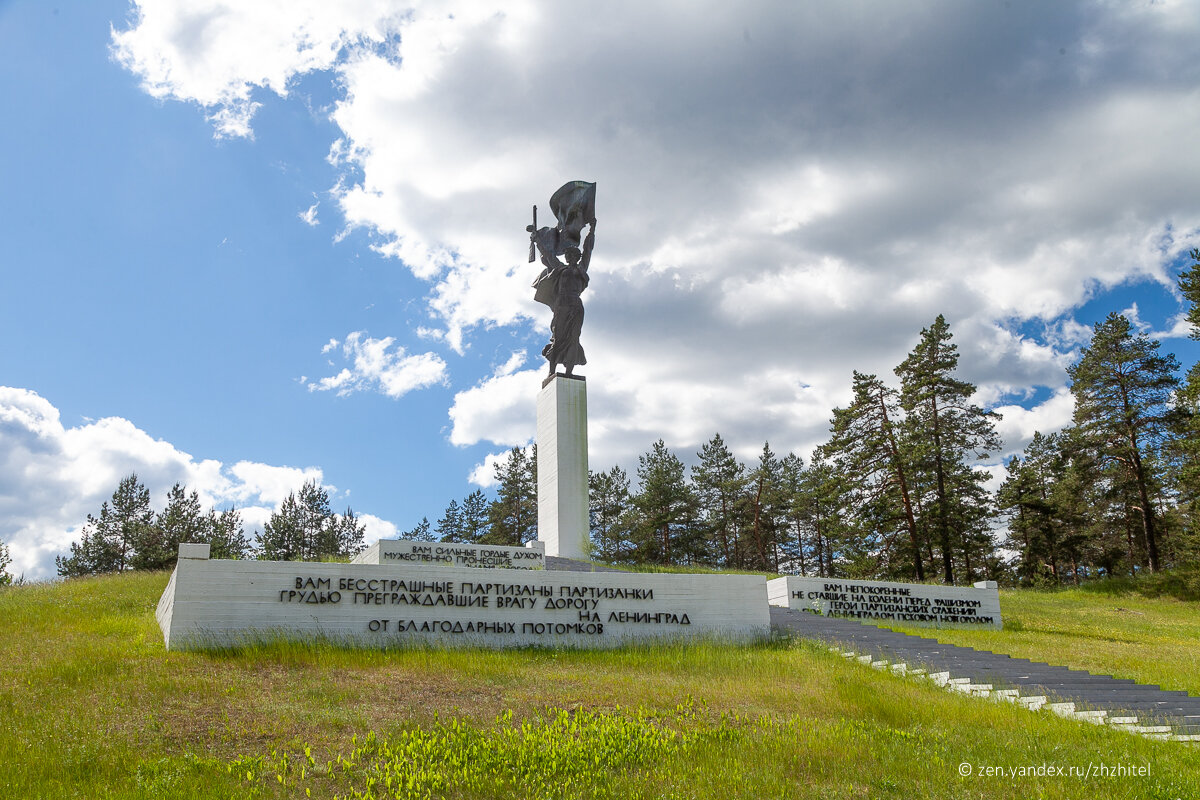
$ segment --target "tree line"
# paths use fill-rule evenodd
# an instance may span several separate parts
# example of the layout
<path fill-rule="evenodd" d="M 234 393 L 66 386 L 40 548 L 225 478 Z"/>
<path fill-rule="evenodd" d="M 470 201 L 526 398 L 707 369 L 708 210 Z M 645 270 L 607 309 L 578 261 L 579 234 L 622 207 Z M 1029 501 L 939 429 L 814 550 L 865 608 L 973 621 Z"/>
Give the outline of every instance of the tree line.
<path fill-rule="evenodd" d="M 1008 478 L 998 492 L 997 505 L 1008 519 L 1006 545 L 1017 553 L 1014 577 L 1023 582 L 1076 582 L 1091 575 L 1132 573 L 1143 568 L 1153 571 L 1200 561 L 1200 364 L 1194 364 L 1181 380 L 1177 358 L 1160 352 L 1160 343 L 1144 332 L 1135 332 L 1129 319 L 1115 312 L 1095 326 L 1091 342 L 1068 372 L 1076 402 L 1073 425 L 1050 435 L 1037 434 L 1023 453 L 1008 464 Z M 1189 304 L 1190 338 L 1200 341 L 1200 250 L 1192 250 L 1193 263 L 1180 276 L 1180 290 Z"/>
<path fill-rule="evenodd" d="M 123 478 L 109 501 L 103 503 L 98 515 L 88 515 L 79 540 L 71 543 L 69 555 L 55 557 L 58 575 L 65 577 L 136 570 L 170 569 L 176 562 L 180 542 L 210 544 L 210 557 L 222 559 L 318 560 L 347 558 L 362 551 L 365 529 L 349 507 L 341 515 L 332 512 L 328 492 L 313 481 L 306 482 L 298 492 L 291 492 L 253 540 L 247 536 L 238 509 L 203 511 L 197 492 L 177 483 L 169 490 L 164 510 L 156 514 L 151 507 L 149 491 L 135 473 Z"/>
<path fill-rule="evenodd" d="M 884 578 L 964 584 L 984 578 L 1023 584 L 1063 583 L 1200 562 L 1200 363 L 1180 379 L 1178 361 L 1125 317 L 1115 312 L 1094 326 L 1092 339 L 1068 372 L 1075 405 L 1073 424 L 1051 434 L 1036 433 L 1027 448 L 1007 464 L 1007 478 L 996 493 L 987 490 L 990 473 L 980 465 L 999 451 L 998 415 L 971 402 L 976 386 L 957 377 L 958 353 L 948 322 L 939 314 L 889 380 L 854 370 L 849 404 L 832 410 L 828 436 L 807 462 L 797 453 L 778 455 L 767 441 L 753 462 L 739 461 L 718 433 L 703 444 L 690 468 L 660 439 L 638 458 L 635 483 L 620 466 L 589 474 L 591 555 L 612 564 L 692 565 L 830 577 Z M 288 497 L 253 541 L 246 537 L 237 510 L 202 513 L 197 495 L 176 484 L 162 513 L 152 514 L 147 490 L 131 474 L 88 523 L 68 556 L 57 559 L 60 575 L 170 567 L 181 541 L 209 542 L 215 558 L 321 559 L 349 557 L 362 549 L 363 527 L 349 508 L 341 516 L 331 512 L 328 494 L 313 481 Z M 495 497 L 478 490 L 450 502 L 434 524 L 426 517 L 400 538 L 520 546 L 537 537 L 537 458 L 533 448 L 515 448 L 495 466 Z M 1200 249 L 1180 278 L 1193 340 L 1200 340 Z"/>

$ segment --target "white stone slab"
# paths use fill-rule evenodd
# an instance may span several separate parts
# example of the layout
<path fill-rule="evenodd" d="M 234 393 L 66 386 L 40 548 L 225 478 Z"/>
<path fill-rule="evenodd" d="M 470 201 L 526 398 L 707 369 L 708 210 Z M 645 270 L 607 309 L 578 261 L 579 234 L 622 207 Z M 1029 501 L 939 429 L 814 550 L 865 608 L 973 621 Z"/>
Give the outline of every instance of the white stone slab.
<path fill-rule="evenodd" d="M 419 564 L 431 566 L 451 566 L 477 568 L 520 569 L 543 569 L 545 565 L 545 546 L 540 540 L 523 547 L 402 540 L 380 540 L 352 560 L 356 564 Z"/>
<path fill-rule="evenodd" d="M 375 647 L 406 645 L 509 647 L 526 646 L 608 648 L 631 642 L 705 638 L 738 641 L 759 639 L 770 635 L 765 579 L 760 576 L 566 572 L 551 570 L 522 571 L 408 564 L 357 564 L 180 559 L 156 611 L 168 649 L 204 649 L 272 639 L 307 640 L 322 638 L 356 646 Z"/>
<path fill-rule="evenodd" d="M 770 604 L 824 615 L 901 623 L 907 625 L 934 627 L 964 627 L 1000 629 L 1002 625 L 998 593 L 995 582 L 982 582 L 974 587 L 960 587 L 835 578 L 810 578 L 790 576 L 768 581 L 768 595 Z"/>
<path fill-rule="evenodd" d="M 549 380 L 537 396 L 538 537 L 545 545 L 547 555 L 583 560 L 590 556 L 588 488 L 587 413 L 586 382 L 581 378 L 558 375 Z"/>
<path fill-rule="evenodd" d="M 210 556 L 210 544 L 186 543 L 179 546 L 178 558 L 195 559 L 208 559 Z"/>

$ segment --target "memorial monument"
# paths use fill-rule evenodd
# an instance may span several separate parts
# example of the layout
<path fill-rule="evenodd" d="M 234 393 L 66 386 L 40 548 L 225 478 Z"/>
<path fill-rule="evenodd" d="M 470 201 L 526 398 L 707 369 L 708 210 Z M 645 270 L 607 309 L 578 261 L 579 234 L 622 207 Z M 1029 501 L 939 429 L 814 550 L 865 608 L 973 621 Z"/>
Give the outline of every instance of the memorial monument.
<path fill-rule="evenodd" d="M 427 552 L 383 542 L 370 563 L 349 563 L 210 559 L 208 544 L 181 544 L 178 562 L 155 613 L 168 649 L 211 649 L 282 639 L 297 641 L 321 639 L 356 647 L 429 646 L 475 646 L 493 648 L 528 646 L 610 648 L 633 642 L 711 637 L 727 641 L 752 641 L 770 634 L 765 578 L 751 575 L 694 575 L 597 572 L 465 565 L 484 562 L 489 551 L 431 542 Z"/>
<path fill-rule="evenodd" d="M 539 254 L 543 269 L 534 282 L 535 299 L 552 308 L 551 337 L 542 352 L 549 370 L 537 398 L 538 540 L 523 548 L 463 543 L 381 540 L 348 564 L 210 559 L 207 544 L 180 544 L 178 563 L 155 611 L 168 649 L 223 647 L 279 638 L 299 640 L 321 638 L 363 648 L 408 645 L 507 647 L 532 645 L 602 648 L 633 642 L 714 637 L 729 641 L 749 641 L 770 635 L 769 604 L 831 616 L 922 625 L 1000 628 L 1002 624 L 996 583 L 986 582 L 971 587 L 941 587 L 873 581 L 787 576 L 769 582 L 761 575 L 631 573 L 590 565 L 586 380 L 573 370 L 588 363 L 580 340 L 584 316 L 582 299 L 595 242 L 595 183 L 571 180 L 549 198 L 556 225 L 538 228 L 535 205 L 530 233 L 529 261 Z"/>
<path fill-rule="evenodd" d="M 483 567 L 502 569 L 545 569 L 545 547 L 541 541 L 530 542 L 526 547 L 518 547 L 464 543 L 381 539 L 351 560 L 352 564 L 438 564 L 448 566 Z"/>
<path fill-rule="evenodd" d="M 972 587 L 948 586 L 854 579 L 787 576 L 767 581 L 770 604 L 821 615 L 856 619 L 877 623 L 896 623 L 921 627 L 968 627 L 1000 630 L 1003 626 L 997 583 L 993 581 L 976 582 Z"/>
<path fill-rule="evenodd" d="M 524 548 L 436 542 L 381 540 L 349 564 L 209 559 L 209 545 L 181 544 L 178 563 L 155 612 L 168 649 L 222 647 L 278 638 L 297 640 L 321 638 L 359 647 L 410 645 L 506 647 L 531 645 L 603 648 L 633 642 L 706 637 L 745 642 L 769 636 L 766 578 L 752 575 L 646 574 L 596 570 L 586 562 L 589 552 L 586 382 L 574 369 L 587 363 L 580 337 L 584 317 L 582 299 L 595 240 L 595 184 L 572 180 L 549 199 L 556 225 L 544 227 L 530 224 L 530 262 L 538 252 L 544 268 L 534 283 L 535 299 L 552 308 L 551 340 L 542 351 L 550 370 L 537 399 L 539 541 Z"/>
<path fill-rule="evenodd" d="M 533 206 L 533 223 L 526 228 L 530 235 L 529 260 L 532 264 L 538 252 L 543 269 L 533 283 L 536 300 L 552 308 L 551 340 L 542 350 L 550 371 L 537 398 L 538 538 L 544 542 L 548 556 L 581 560 L 589 557 L 587 401 L 585 377 L 574 374 L 574 369 L 587 363 L 580 339 L 585 314 L 581 296 L 589 283 L 588 269 L 595 242 L 596 183 L 571 180 L 552 194 L 549 205 L 555 219 L 554 227 L 537 228 L 537 206 Z M 580 242 L 584 226 L 589 232 Z M 560 363 L 566 372 L 555 372 Z"/>

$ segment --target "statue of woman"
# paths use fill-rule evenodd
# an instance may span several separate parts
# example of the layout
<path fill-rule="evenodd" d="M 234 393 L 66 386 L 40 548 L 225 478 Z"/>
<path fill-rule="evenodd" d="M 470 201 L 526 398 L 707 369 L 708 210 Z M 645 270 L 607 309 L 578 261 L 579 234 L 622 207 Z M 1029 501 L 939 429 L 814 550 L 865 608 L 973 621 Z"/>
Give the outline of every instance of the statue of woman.
<path fill-rule="evenodd" d="M 536 300 L 550 306 L 553 312 L 551 324 L 551 340 L 541 351 L 549 364 L 549 374 L 554 375 L 557 364 L 564 364 L 567 375 L 572 375 L 575 366 L 587 364 L 584 351 L 579 341 L 584 315 L 581 294 L 589 284 L 588 269 L 595 240 L 595 184 L 574 180 L 560 188 L 551 199 L 551 208 L 558 221 L 557 227 L 536 229 L 536 207 L 535 224 L 527 227 L 545 268 L 534 283 Z M 580 251 L 579 235 L 584 225 L 591 226 Z M 566 264 L 558 258 L 559 253 L 566 257 Z"/>
<path fill-rule="evenodd" d="M 553 313 L 551 324 L 551 340 L 543 349 L 542 353 L 549 363 L 549 374 L 553 375 L 557 364 L 564 364 L 567 375 L 572 375 L 575 366 L 587 364 L 585 353 L 579 341 L 584 317 L 581 295 L 589 284 L 588 267 L 594 242 L 595 221 L 593 221 L 582 251 L 574 246 L 568 246 L 564 253 L 567 260 L 565 264 L 551 253 L 539 247 L 545 269 L 534 286 L 539 288 L 538 294 L 545 294 Z M 548 293 L 540 291 L 542 283 L 550 284 Z"/>

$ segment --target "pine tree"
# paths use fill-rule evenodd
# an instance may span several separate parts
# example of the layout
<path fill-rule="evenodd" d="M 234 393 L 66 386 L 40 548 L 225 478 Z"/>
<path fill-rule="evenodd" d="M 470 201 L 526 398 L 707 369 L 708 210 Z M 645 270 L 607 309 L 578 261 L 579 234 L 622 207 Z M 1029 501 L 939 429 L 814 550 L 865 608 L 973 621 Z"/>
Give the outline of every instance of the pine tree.
<path fill-rule="evenodd" d="M 1178 491 L 1181 534 L 1179 545 L 1179 561 L 1200 562 L 1200 361 L 1191 366 L 1175 398 L 1176 424 L 1176 436 L 1170 452 L 1174 481 Z M 1179 285 L 1188 306 L 1186 318 L 1190 325 L 1189 338 L 1200 342 L 1200 249 L 1194 249 L 1189 253 L 1192 263 L 1180 274 Z"/>
<path fill-rule="evenodd" d="M 482 490 L 476 489 L 463 500 L 460 511 L 460 529 L 461 541 L 469 543 L 478 543 L 482 541 L 489 531 L 489 502 Z"/>
<path fill-rule="evenodd" d="M 8 586 L 13 584 L 13 577 L 8 570 L 8 566 L 12 563 L 12 561 L 8 547 L 3 541 L 0 541 L 0 586 Z"/>
<path fill-rule="evenodd" d="M 536 446 L 530 454 L 523 449 L 514 447 L 506 460 L 496 462 L 494 469 L 498 484 L 497 497 L 490 505 L 488 514 L 490 529 L 484 539 L 485 543 L 515 546 L 522 546 L 527 542 L 537 538 L 537 493 Z"/>
<path fill-rule="evenodd" d="M 1074 557 L 1077 562 L 1086 522 L 1080 512 L 1085 504 L 1098 505 L 1093 495 L 1094 479 L 1086 471 L 1073 444 L 1073 431 L 1068 430 L 1047 436 L 1037 431 L 1021 457 L 1014 457 L 1007 466 L 1008 476 L 997 493 L 996 504 L 1009 518 L 1006 546 L 1018 552 L 1016 574 L 1024 583 L 1062 582 L 1066 576 L 1065 567 Z"/>
<path fill-rule="evenodd" d="M 246 559 L 252 556 L 252 543 L 246 536 L 239 511 L 235 507 L 220 512 L 210 509 L 207 520 L 206 526 L 209 533 L 210 557 L 216 559 Z"/>
<path fill-rule="evenodd" d="M 1071 563 L 1073 581 L 1078 582 L 1078 561 L 1086 555 L 1090 564 L 1110 575 L 1119 573 L 1123 562 L 1127 571 L 1132 572 L 1138 561 L 1124 555 L 1132 553 L 1129 532 L 1133 530 L 1128 505 L 1117 497 L 1130 497 L 1129 482 L 1104 465 L 1086 444 L 1085 437 L 1077 427 L 1070 426 L 1047 438 L 1048 457 L 1040 454 L 1032 444 L 1028 452 L 1035 462 L 1048 461 L 1052 486 L 1048 501 L 1059 529 L 1055 539 L 1061 555 L 1057 560 L 1063 564 Z M 1113 476 L 1121 479 L 1114 483 Z"/>
<path fill-rule="evenodd" d="M 991 521 L 995 513 L 994 500 L 991 494 L 985 487 L 985 482 L 990 476 L 982 470 L 973 469 L 969 465 L 959 462 L 947 477 L 955 501 L 950 508 L 952 529 L 957 532 L 958 545 L 962 566 L 961 576 L 963 584 L 969 584 L 979 578 L 995 579 L 994 569 L 1001 563 L 995 552 L 995 543 L 992 536 Z"/>
<path fill-rule="evenodd" d="M 139 480 L 135 472 L 121 481 L 112 498 L 113 520 L 113 532 L 119 545 L 121 554 L 118 569 L 123 570 L 133 566 L 138 545 L 147 538 L 153 523 L 153 513 L 150 507 L 150 492 Z"/>
<path fill-rule="evenodd" d="M 727 566 L 735 566 L 739 532 L 738 505 L 746 487 L 747 480 L 744 467 L 729 450 L 718 432 L 698 453 L 700 461 L 691 469 L 692 481 L 708 544 L 708 552 L 715 563 Z"/>
<path fill-rule="evenodd" d="M 593 554 L 597 559 L 609 562 L 620 562 L 628 559 L 632 550 L 630 508 L 630 484 L 627 475 L 620 467 L 615 466 L 606 472 L 589 472 L 589 518 L 590 536 Z"/>
<path fill-rule="evenodd" d="M 328 492 L 313 479 L 302 485 L 298 497 L 298 513 L 302 560 L 316 560 L 337 554 L 332 544 L 336 536 L 330 531 L 334 518 Z"/>
<path fill-rule="evenodd" d="M 56 556 L 55 561 L 58 574 L 67 578 L 114 572 L 118 571 L 121 555 L 119 544 L 110 533 L 112 526 L 111 518 L 112 513 L 106 500 L 102 505 L 99 518 L 89 514 L 81 532 L 79 540 L 70 543 L 70 556 Z"/>
<path fill-rule="evenodd" d="M 801 498 L 805 490 L 805 468 L 803 459 L 790 452 L 781 462 L 779 490 L 782 496 L 782 514 L 779 544 L 782 555 L 777 569 L 781 572 L 798 572 L 802 576 L 807 575 L 809 560 L 816 552 L 811 544 L 805 545 L 806 523 L 802 510 Z"/>
<path fill-rule="evenodd" d="M 139 544 L 149 537 L 153 521 L 149 492 L 140 482 L 135 472 L 120 481 L 111 498 L 111 506 L 107 500 L 102 505 L 99 517 L 88 515 L 80 540 L 71 544 L 69 557 L 56 556 L 57 573 L 65 577 L 123 571 L 132 567 Z"/>
<path fill-rule="evenodd" d="M 651 451 L 639 457 L 638 477 L 640 484 L 638 493 L 633 499 L 633 505 L 638 514 L 637 537 L 642 560 L 663 564 L 678 564 L 691 562 L 695 554 L 693 535 L 695 530 L 696 502 L 693 494 L 685 479 L 684 466 L 660 438 L 652 447 Z"/>
<path fill-rule="evenodd" d="M 912 565 L 912 573 L 919 582 L 926 578 L 921 556 L 921 540 L 910 490 L 911 455 L 903 451 L 897 423 L 903 420 L 896 391 L 887 387 L 875 376 L 853 371 L 853 400 L 848 407 L 834 409 L 831 424 L 831 438 L 823 450 L 854 488 L 864 508 L 874 509 L 872 515 L 882 520 L 889 535 L 892 529 L 903 529 L 908 540 L 907 558 Z"/>
<path fill-rule="evenodd" d="M 259 557 L 271 560 L 319 560 L 325 558 L 343 558 L 361 551 L 365 530 L 350 509 L 340 517 L 332 512 L 328 492 L 313 481 L 306 482 L 297 494 L 291 493 L 267 522 L 258 537 Z"/>
<path fill-rule="evenodd" d="M 308 551 L 302 511 L 294 493 L 289 493 L 288 497 L 283 500 L 278 511 L 274 512 L 257 537 L 257 547 L 261 559 L 283 561 L 304 559 Z"/>
<path fill-rule="evenodd" d="M 896 371 L 902 382 L 901 404 L 907 414 L 906 423 L 911 431 L 914 463 L 928 474 L 932 496 L 926 506 L 941 550 L 943 579 L 948 585 L 955 582 L 953 558 L 967 532 L 961 525 L 968 517 L 965 506 L 968 496 L 961 492 L 955 493 L 951 478 L 964 475 L 960 468 L 970 459 L 982 459 L 1001 445 L 992 423 L 999 415 L 981 409 L 969 402 L 976 386 L 952 377 L 958 362 L 957 346 L 950 342 L 952 335 L 943 316 L 939 315 L 931 326 L 923 330 L 918 344 Z M 989 477 L 972 469 L 977 484 Z"/>
<path fill-rule="evenodd" d="M 1063 506 L 1074 508 L 1074 526 L 1067 544 L 1067 558 L 1082 558 L 1108 575 L 1123 574 L 1134 575 L 1148 563 L 1148 551 L 1142 523 L 1141 508 L 1136 485 L 1127 469 L 1117 462 L 1103 458 L 1095 449 L 1089 447 L 1081 452 L 1086 468 L 1073 470 L 1068 473 L 1071 485 L 1056 487 L 1055 496 Z"/>
<path fill-rule="evenodd" d="M 778 546 L 785 505 L 782 490 L 782 465 L 768 444 L 764 443 L 759 462 L 749 476 L 746 496 L 748 512 L 746 522 L 747 538 L 751 547 L 746 561 L 753 569 L 765 571 L 778 571 Z"/>
<path fill-rule="evenodd" d="M 1189 304 L 1186 314 L 1186 319 L 1191 327 L 1189 338 L 1200 341 L 1200 249 L 1193 248 L 1188 255 L 1194 262 L 1182 271 L 1179 280 L 1179 286 L 1182 294 Z M 1191 370 L 1196 371 L 1196 365 Z"/>
<path fill-rule="evenodd" d="M 366 526 L 362 524 L 349 506 L 342 515 L 333 515 L 327 526 L 329 533 L 325 539 L 325 545 L 320 553 L 320 557 L 347 558 L 352 557 L 362 552 L 365 548 L 364 542 Z"/>
<path fill-rule="evenodd" d="M 453 543 L 463 542 L 462 529 L 462 513 L 457 500 L 451 498 L 442 517 L 438 520 L 435 530 L 436 535 L 439 541 Z"/>
<path fill-rule="evenodd" d="M 134 569 L 157 570 L 173 568 L 177 560 L 179 543 L 210 543 L 211 537 L 207 516 L 203 513 L 197 492 L 193 490 L 189 495 L 182 484 L 176 483 L 168 493 L 167 504 L 163 511 L 156 516 L 154 524 L 146 527 L 131 562 Z"/>
<path fill-rule="evenodd" d="M 1159 354 L 1159 343 L 1142 332 L 1134 336 L 1129 319 L 1113 312 L 1102 322 L 1095 325 L 1091 344 L 1082 350 L 1080 360 L 1068 369 L 1076 402 L 1074 419 L 1088 445 L 1105 461 L 1123 471 L 1136 490 L 1136 502 L 1151 572 L 1161 569 L 1159 550 L 1159 516 L 1155 508 L 1162 481 L 1160 456 L 1174 423 L 1170 401 L 1178 382 L 1174 374 L 1178 367 L 1175 356 Z"/>
<path fill-rule="evenodd" d="M 844 484 L 831 464 L 824 456 L 823 448 L 817 448 L 810 466 L 802 472 L 799 490 L 792 502 L 792 512 L 803 527 L 808 530 L 811 543 L 810 552 L 816 563 L 816 574 L 820 577 L 835 577 L 841 574 L 835 567 L 835 554 L 842 549 L 840 544 L 846 530 L 843 516 L 845 488 Z M 801 540 L 797 546 L 804 547 Z"/>
<path fill-rule="evenodd" d="M 1039 520 L 1035 512 L 1036 504 L 1040 504 L 1038 475 L 1018 456 L 1013 456 L 1006 468 L 1007 477 L 997 492 L 997 506 L 1008 518 L 1006 547 L 1016 552 L 1017 575 L 1024 582 L 1028 582 L 1034 574 L 1033 546 Z"/>
<path fill-rule="evenodd" d="M 1041 583 L 1048 577 L 1053 583 L 1062 583 L 1067 577 L 1067 567 L 1071 566 L 1070 577 L 1077 581 L 1082 544 L 1087 536 L 1088 505 L 1095 509 L 1101 505 L 1095 495 L 1096 477 L 1076 447 L 1075 431 L 1069 429 L 1047 436 L 1036 431 L 1025 451 L 1024 461 L 1013 459 L 1008 468 L 1009 477 L 1001 487 L 997 500 L 999 505 L 1017 518 L 1016 534 L 1022 544 L 1018 575 L 1028 582 Z M 1014 538 L 1010 533 L 1010 545 Z"/>
<path fill-rule="evenodd" d="M 431 526 L 427 517 L 423 517 L 421 521 L 413 529 L 400 533 L 401 540 L 420 541 L 433 541 L 435 538 L 431 530 Z"/>

